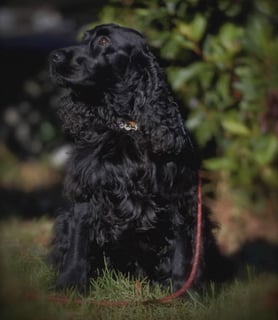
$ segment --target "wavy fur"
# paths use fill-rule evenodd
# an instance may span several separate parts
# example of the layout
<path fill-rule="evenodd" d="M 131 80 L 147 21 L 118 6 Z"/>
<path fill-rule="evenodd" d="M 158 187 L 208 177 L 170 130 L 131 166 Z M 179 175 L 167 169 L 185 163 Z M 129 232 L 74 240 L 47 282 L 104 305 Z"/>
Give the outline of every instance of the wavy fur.
<path fill-rule="evenodd" d="M 51 257 L 52 263 L 59 273 L 57 281 L 58 287 L 76 286 L 81 289 L 87 286 L 90 278 L 96 276 L 96 271 L 104 266 L 104 257 L 110 267 L 135 276 L 148 276 L 151 280 L 167 285 L 172 282 L 174 290 L 179 289 L 186 279 L 192 263 L 196 220 L 198 158 L 188 133 L 183 125 L 177 105 L 169 91 L 164 74 L 142 36 L 133 30 L 112 25 L 102 25 L 88 32 L 84 40 L 79 46 L 61 49 L 51 54 L 51 75 L 58 84 L 69 87 L 69 94 L 61 101 L 60 114 L 65 132 L 74 140 L 74 149 L 69 160 L 65 182 L 65 193 L 69 200 L 70 208 L 59 216 L 55 225 Z M 138 125 L 138 131 L 120 129 L 119 122 L 135 121 Z"/>

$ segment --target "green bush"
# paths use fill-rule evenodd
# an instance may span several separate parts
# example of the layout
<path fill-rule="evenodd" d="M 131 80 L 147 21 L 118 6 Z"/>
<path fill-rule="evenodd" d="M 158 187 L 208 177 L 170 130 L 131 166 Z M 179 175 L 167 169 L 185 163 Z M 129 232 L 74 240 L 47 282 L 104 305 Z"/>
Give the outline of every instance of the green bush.
<path fill-rule="evenodd" d="M 154 51 L 168 66 L 166 70 L 170 84 L 178 98 L 182 100 L 188 111 L 186 125 L 195 136 L 201 148 L 211 146 L 209 156 L 204 159 L 204 168 L 212 172 L 215 181 L 224 181 L 228 189 L 234 196 L 236 206 L 245 205 L 253 212 L 263 212 L 270 203 L 277 205 L 275 192 L 278 188 L 278 172 L 277 168 L 278 152 L 278 53 L 277 23 L 278 2 L 269 0 L 240 1 L 226 0 L 205 1 L 201 0 L 137 0 L 114 0 L 104 7 L 97 23 L 112 22 L 138 29 L 144 33 Z"/>

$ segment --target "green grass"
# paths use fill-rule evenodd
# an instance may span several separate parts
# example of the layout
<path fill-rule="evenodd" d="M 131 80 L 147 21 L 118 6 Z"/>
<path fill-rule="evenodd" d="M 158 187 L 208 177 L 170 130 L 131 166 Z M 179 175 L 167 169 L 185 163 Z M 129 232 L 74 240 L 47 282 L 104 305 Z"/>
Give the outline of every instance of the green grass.
<path fill-rule="evenodd" d="M 0 320 L 25 319 L 31 320 L 50 319 L 107 319 L 111 320 L 122 319 L 167 319 L 171 320 L 194 319 L 219 319 L 230 320 L 239 319 L 254 320 L 258 319 L 269 320 L 276 319 L 277 313 L 277 303 L 275 306 L 275 298 L 278 292 L 278 276 L 269 274 L 256 276 L 250 272 L 244 281 L 237 281 L 224 287 L 219 291 L 213 283 L 201 297 L 194 292 L 190 291 L 183 299 L 179 299 L 167 304 L 155 304 L 141 305 L 140 301 L 162 297 L 167 293 L 157 286 L 152 288 L 146 280 L 137 280 L 130 277 L 125 277 L 117 272 L 106 269 L 100 273 L 99 277 L 91 282 L 91 289 L 88 297 L 82 297 L 72 290 L 62 293 L 69 299 L 66 304 L 49 301 L 49 296 L 54 295 L 54 275 L 46 265 L 44 259 L 47 252 L 47 244 L 53 223 L 46 219 L 24 222 L 15 219 L 0 223 L 0 240 L 1 256 L 0 265 L 1 285 L 0 289 L 1 309 Z M 121 307 L 99 306 L 95 302 L 103 300 L 121 301 L 125 300 L 139 303 Z M 83 304 L 79 305 L 74 303 L 75 298 L 81 300 Z"/>

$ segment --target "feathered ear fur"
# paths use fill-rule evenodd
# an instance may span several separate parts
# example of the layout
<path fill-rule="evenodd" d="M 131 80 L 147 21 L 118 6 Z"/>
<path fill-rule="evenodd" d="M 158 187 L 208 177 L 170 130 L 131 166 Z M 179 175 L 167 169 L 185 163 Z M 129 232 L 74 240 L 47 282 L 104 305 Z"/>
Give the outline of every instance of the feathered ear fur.
<path fill-rule="evenodd" d="M 103 99 L 97 100 L 97 106 L 91 98 L 95 96 L 95 92 L 91 95 L 79 95 L 79 98 L 73 100 L 72 93 L 64 98 L 59 112 L 64 124 L 64 130 L 75 140 L 89 141 L 94 131 L 101 128 L 106 129 L 110 123 L 115 123 L 117 117 L 128 118 L 137 122 L 147 141 L 149 146 L 154 154 L 184 154 L 188 155 L 188 159 L 192 164 L 196 165 L 197 154 L 190 137 L 184 126 L 178 107 L 171 94 L 163 71 L 160 67 L 155 57 L 150 51 L 143 40 L 131 53 L 129 64 L 127 66 L 126 74 L 110 87 L 107 87 L 105 92 L 103 92 Z M 86 98 L 86 102 L 81 102 Z"/>
<path fill-rule="evenodd" d="M 185 128 L 177 105 L 169 91 L 168 85 L 164 73 L 153 54 L 146 47 L 144 51 L 140 53 L 136 56 L 137 65 L 141 65 L 140 73 L 142 74 L 137 86 L 134 111 L 142 129 L 150 141 L 153 152 L 159 154 L 159 153 L 178 154 L 186 149 L 190 152 L 195 152 L 191 139 Z"/>

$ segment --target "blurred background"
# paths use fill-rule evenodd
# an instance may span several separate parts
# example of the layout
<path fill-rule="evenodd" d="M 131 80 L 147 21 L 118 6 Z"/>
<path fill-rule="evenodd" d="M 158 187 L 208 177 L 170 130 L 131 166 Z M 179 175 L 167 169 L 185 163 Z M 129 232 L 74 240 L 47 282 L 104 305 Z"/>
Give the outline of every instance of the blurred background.
<path fill-rule="evenodd" d="M 86 0 L 50 0 L 46 1 L 30 0 L 3 0 L 0 9 L 0 66 L 1 70 L 0 185 L 0 216 L 2 220 L 14 216 L 27 219 L 45 216 L 52 218 L 62 204 L 62 183 L 67 153 L 70 149 L 70 144 L 63 136 L 56 112 L 61 90 L 53 86 L 48 76 L 48 55 L 51 50 L 75 43 L 78 35 L 87 27 L 92 27 L 97 24 L 112 22 L 138 29 L 146 36 L 152 49 L 165 69 L 169 82 L 180 105 L 187 127 L 192 133 L 201 150 L 203 161 L 202 173 L 206 182 L 204 189 L 206 205 L 210 208 L 212 217 L 219 225 L 216 237 L 222 252 L 227 255 L 240 257 L 240 261 L 248 262 L 263 270 L 278 271 L 278 60 L 278 2 L 274 0 Z"/>

